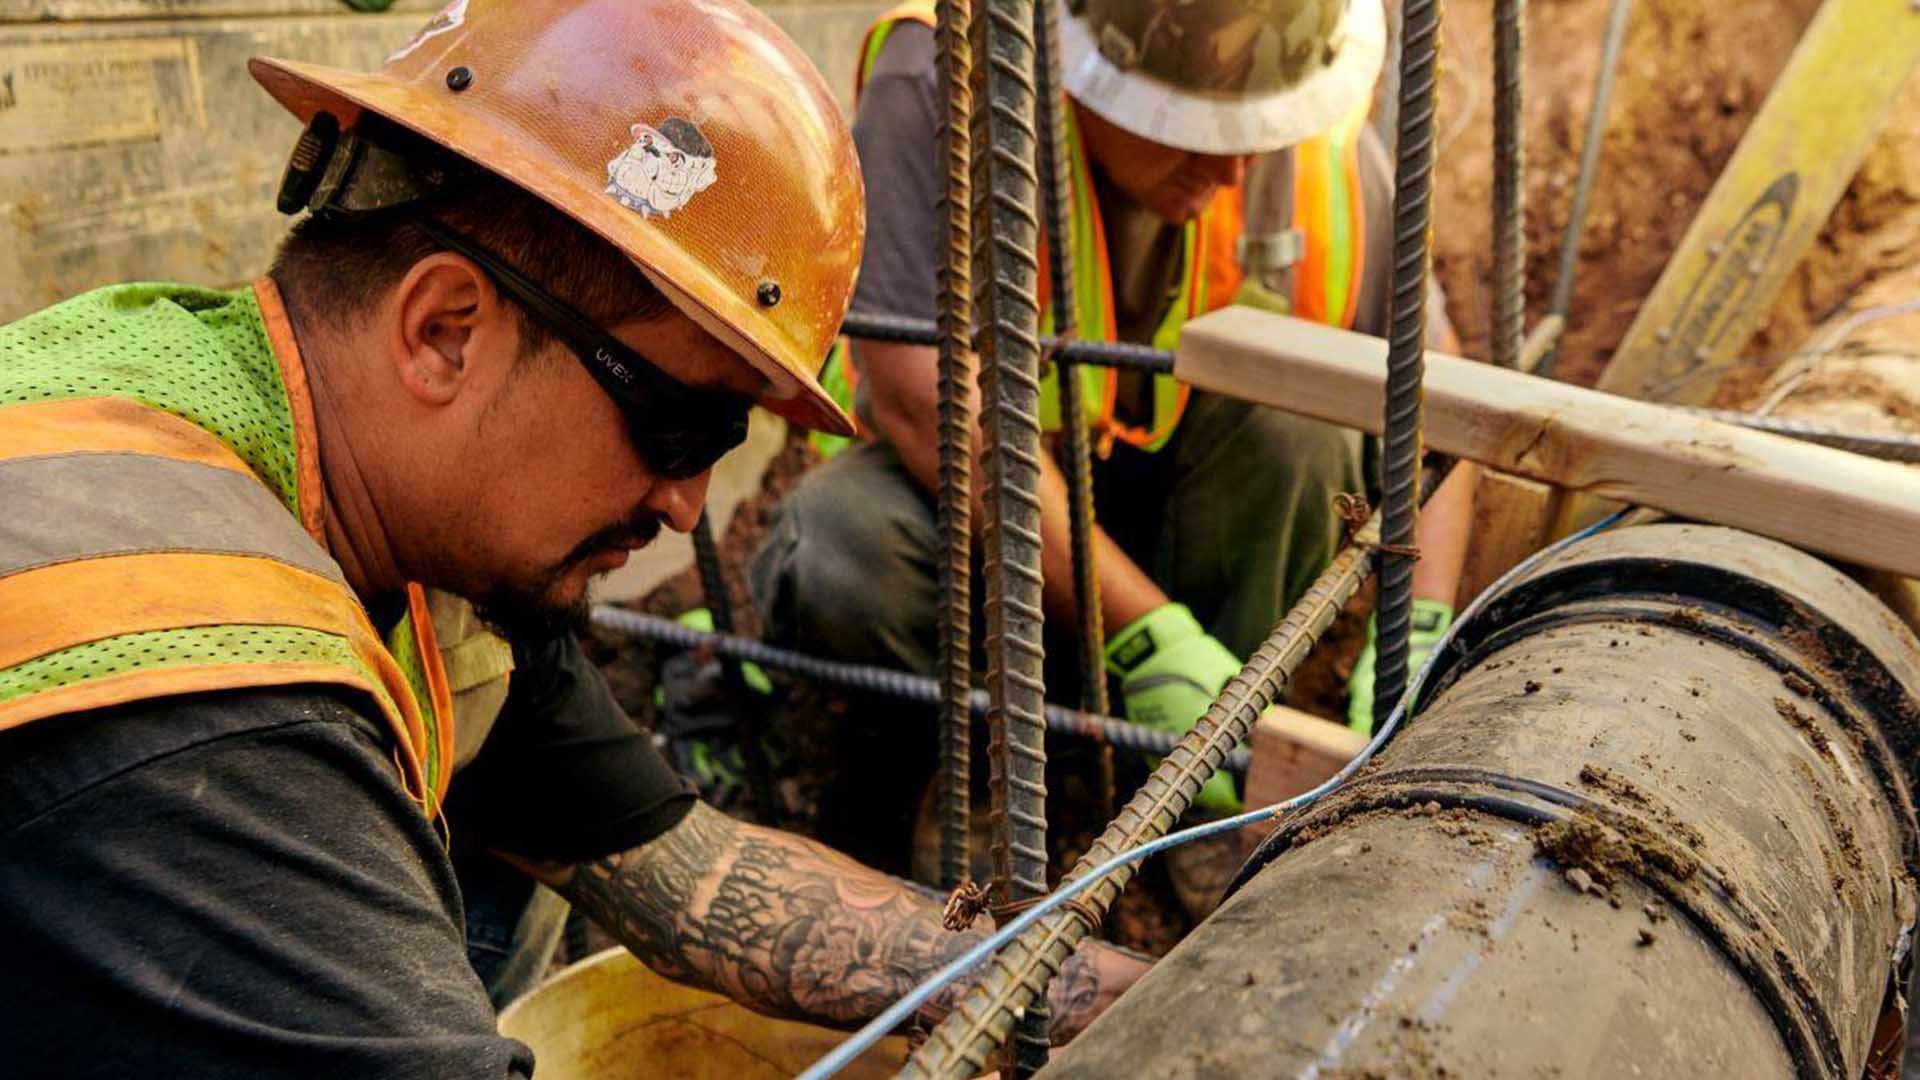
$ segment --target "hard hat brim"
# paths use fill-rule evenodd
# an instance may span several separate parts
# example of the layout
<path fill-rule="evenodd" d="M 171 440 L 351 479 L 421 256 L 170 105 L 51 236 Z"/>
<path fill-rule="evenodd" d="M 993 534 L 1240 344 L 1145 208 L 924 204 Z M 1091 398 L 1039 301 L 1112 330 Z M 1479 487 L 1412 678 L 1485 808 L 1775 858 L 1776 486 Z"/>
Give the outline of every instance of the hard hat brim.
<path fill-rule="evenodd" d="M 677 308 L 768 379 L 770 385 L 758 404 L 803 427 L 847 436 L 856 433 L 852 420 L 824 389 L 811 369 L 786 361 L 767 343 L 779 340 L 766 313 L 732 297 L 685 251 L 632 226 L 631 214 L 597 190 L 584 187 L 566 161 L 545 160 L 541 151 L 508 132 L 457 113 L 443 94 L 425 93 L 414 84 L 378 72 L 364 73 L 275 58 L 255 57 L 249 61 L 249 71 L 268 93 L 304 124 L 321 111 L 332 113 L 344 127 L 353 125 L 362 111 L 375 113 L 505 178 L 562 211 L 625 254 Z"/>
<path fill-rule="evenodd" d="M 1334 60 L 1294 86 L 1267 94 L 1205 94 L 1184 90 L 1135 70 L 1122 70 L 1098 50 L 1083 19 L 1062 18 L 1061 31 L 1064 88 L 1077 102 L 1125 131 L 1163 145 L 1192 152 L 1223 155 L 1261 153 L 1283 149 L 1329 130 L 1369 101 L 1384 57 L 1386 40 L 1385 16 L 1379 0 L 1352 0 L 1341 23 L 1342 45 Z"/>

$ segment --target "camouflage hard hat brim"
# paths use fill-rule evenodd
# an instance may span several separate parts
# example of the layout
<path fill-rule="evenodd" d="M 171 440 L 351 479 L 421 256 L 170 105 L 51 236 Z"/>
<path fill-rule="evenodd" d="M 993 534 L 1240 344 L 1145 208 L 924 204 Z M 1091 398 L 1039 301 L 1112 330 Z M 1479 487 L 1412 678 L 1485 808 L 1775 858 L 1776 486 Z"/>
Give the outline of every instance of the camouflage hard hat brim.
<path fill-rule="evenodd" d="M 1201 153 L 1236 154 L 1276 151 L 1328 130 L 1369 102 L 1385 51 L 1385 23 L 1381 0 L 1075 0 L 1062 24 L 1063 86 L 1079 103 L 1123 129 L 1163 145 Z"/>

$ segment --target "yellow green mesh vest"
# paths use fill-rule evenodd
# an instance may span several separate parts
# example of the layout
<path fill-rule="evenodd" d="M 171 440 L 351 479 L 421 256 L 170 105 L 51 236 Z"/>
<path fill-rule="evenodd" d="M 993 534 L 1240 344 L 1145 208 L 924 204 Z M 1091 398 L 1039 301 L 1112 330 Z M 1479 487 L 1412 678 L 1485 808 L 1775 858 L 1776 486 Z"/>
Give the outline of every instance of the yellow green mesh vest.
<path fill-rule="evenodd" d="M 323 545 L 322 498 L 305 373 L 276 291 L 266 282 L 232 294 L 179 285 L 135 284 L 92 291 L 0 328 L 0 506 L 0 605 L 11 627 L 0 643 L 0 731 L 46 717 L 190 692 L 300 684 L 342 685 L 365 694 L 388 721 L 403 782 L 429 816 L 436 816 L 451 770 L 452 702 L 422 589 L 410 587 L 408 611 L 384 642 Z"/>

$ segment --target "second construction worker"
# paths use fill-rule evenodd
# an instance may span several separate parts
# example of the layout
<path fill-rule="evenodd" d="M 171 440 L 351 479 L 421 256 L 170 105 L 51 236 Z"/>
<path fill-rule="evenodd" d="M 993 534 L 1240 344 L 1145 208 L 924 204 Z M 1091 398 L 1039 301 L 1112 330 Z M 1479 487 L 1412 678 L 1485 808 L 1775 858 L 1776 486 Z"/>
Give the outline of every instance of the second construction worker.
<path fill-rule="evenodd" d="M 1388 326 L 1392 178 L 1386 153 L 1364 119 L 1385 46 L 1378 0 L 1164 3 L 1157 0 L 1075 0 L 1063 14 L 1062 38 L 1073 209 L 1074 306 L 1081 338 L 1174 347 L 1187 319 L 1231 303 L 1248 303 L 1378 335 Z M 1096 438 L 1097 567 L 1109 673 L 1120 680 L 1129 719 L 1177 732 L 1188 729 L 1335 553 L 1343 535 L 1332 496 L 1364 489 L 1360 435 L 1149 375 L 1083 366 L 1085 423 Z M 786 501 L 753 569 L 770 638 L 839 657 L 932 673 L 936 663 L 936 349 L 855 339 L 841 383 L 866 436 L 813 473 Z M 932 0 L 909 0 L 876 23 L 864 46 L 854 134 L 867 184 L 870 233 L 853 304 L 855 314 L 935 317 L 937 116 Z M 1440 493 L 1422 528 L 1414 662 L 1450 621 L 1471 492 L 1464 475 Z M 1067 492 L 1060 466 L 1043 454 L 1041 486 L 1046 611 L 1052 628 L 1073 625 Z M 1219 775 L 1202 791 L 1201 806 L 1226 810 L 1238 801 L 1230 776 Z M 1051 433 L 1061 425 L 1056 373 L 1043 384 L 1042 425 Z M 1356 717 L 1370 711 L 1371 646 L 1355 678 Z M 911 798 L 922 774 L 895 777 L 888 799 Z M 1439 314 L 1429 336 L 1442 345 L 1452 334 Z M 1061 298 L 1042 296 L 1049 325 Z"/>

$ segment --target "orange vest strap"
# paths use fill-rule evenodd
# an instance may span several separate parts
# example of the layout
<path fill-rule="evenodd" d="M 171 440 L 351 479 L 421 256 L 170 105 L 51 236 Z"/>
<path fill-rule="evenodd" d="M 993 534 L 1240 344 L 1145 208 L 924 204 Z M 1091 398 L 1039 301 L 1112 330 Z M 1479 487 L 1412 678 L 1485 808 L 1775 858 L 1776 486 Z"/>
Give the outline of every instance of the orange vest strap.
<path fill-rule="evenodd" d="M 360 663 L 379 680 L 379 687 L 367 686 L 397 732 L 406 761 L 404 775 L 417 797 L 426 792 L 422 753 L 428 730 L 403 673 L 380 641 L 353 593 L 335 582 L 274 560 L 249 556 L 197 553 L 140 553 L 59 563 L 0 577 L 0 604 L 15 631 L 0 639 L 0 670 L 80 644 L 134 633 L 227 625 L 293 626 L 332 634 L 346 640 Z M 156 693 L 178 693 L 205 685 L 199 666 L 172 671 L 137 672 L 78 684 L 62 699 L 49 692 L 17 697 L 0 710 L 0 727 L 64 711 L 57 701 L 88 700 L 92 707 L 129 702 Z M 286 671 L 273 664 L 255 664 L 254 684 L 308 681 L 310 665 L 294 663 Z M 326 682 L 354 684 L 362 681 L 346 669 L 335 667 Z"/>

